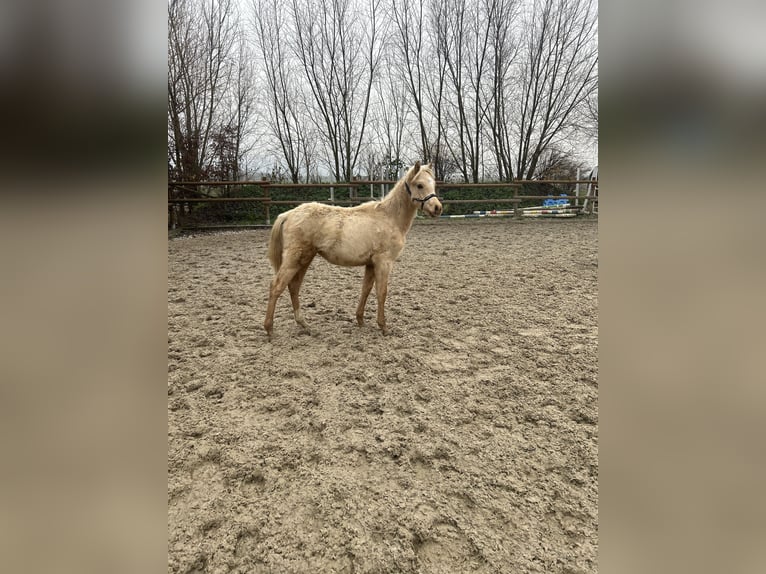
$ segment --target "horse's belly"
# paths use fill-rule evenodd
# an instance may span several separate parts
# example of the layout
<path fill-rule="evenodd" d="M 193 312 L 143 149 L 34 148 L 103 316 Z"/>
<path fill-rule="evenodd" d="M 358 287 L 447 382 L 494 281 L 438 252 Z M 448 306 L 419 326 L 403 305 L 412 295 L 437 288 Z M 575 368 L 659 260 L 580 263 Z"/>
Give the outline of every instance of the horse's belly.
<path fill-rule="evenodd" d="M 396 239 L 391 237 L 390 230 L 383 229 L 368 222 L 359 221 L 351 224 L 346 223 L 335 240 L 320 246 L 318 253 L 331 263 L 344 266 L 358 266 L 371 264 L 374 257 L 379 255 L 389 257 L 394 260 L 401 250 Z"/>
<path fill-rule="evenodd" d="M 325 259 L 331 263 L 342 266 L 360 266 L 370 264 L 370 259 L 362 257 L 353 257 L 346 254 L 340 254 L 333 252 L 319 251 L 319 254 Z"/>
<path fill-rule="evenodd" d="M 344 242 L 318 251 L 321 256 L 333 264 L 345 266 L 357 266 L 366 265 L 372 262 L 372 258 L 374 254 L 374 248 L 370 245 L 348 242 Z"/>

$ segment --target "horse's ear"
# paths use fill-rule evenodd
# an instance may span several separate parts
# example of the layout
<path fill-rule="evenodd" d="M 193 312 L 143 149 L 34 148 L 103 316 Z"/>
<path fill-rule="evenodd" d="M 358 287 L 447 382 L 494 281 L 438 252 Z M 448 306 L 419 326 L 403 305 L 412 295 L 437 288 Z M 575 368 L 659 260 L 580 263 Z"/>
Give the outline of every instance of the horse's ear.
<path fill-rule="evenodd" d="M 419 160 L 414 164 L 409 173 L 408 181 L 412 180 L 415 176 L 420 170 L 421 168 L 421 164 Z"/>

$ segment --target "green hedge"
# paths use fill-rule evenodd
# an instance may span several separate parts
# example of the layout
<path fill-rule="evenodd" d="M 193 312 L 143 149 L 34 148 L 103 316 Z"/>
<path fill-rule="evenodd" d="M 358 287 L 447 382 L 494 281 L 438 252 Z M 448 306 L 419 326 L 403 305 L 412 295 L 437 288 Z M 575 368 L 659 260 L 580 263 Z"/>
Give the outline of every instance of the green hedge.
<path fill-rule="evenodd" d="M 495 199 L 508 199 L 514 197 L 513 188 L 501 188 L 484 187 L 480 188 L 446 188 L 439 191 L 440 197 L 446 200 L 453 199 L 465 200 L 470 199 L 484 200 Z M 543 200 L 539 199 L 523 200 L 524 195 L 549 195 L 556 197 L 562 193 L 573 194 L 572 184 L 559 185 L 545 184 L 523 184 L 518 194 L 522 199 L 521 208 L 541 205 Z M 448 215 L 469 214 L 475 211 L 502 210 L 513 210 L 514 203 L 477 203 L 448 204 L 444 205 L 444 213 Z"/>

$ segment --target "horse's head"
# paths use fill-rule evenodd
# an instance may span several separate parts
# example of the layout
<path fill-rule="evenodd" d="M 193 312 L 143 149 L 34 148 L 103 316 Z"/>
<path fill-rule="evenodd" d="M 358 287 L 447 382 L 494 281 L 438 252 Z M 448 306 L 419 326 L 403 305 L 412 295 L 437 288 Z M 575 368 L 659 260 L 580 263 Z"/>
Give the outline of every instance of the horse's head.
<path fill-rule="evenodd" d="M 419 203 L 423 211 L 431 217 L 438 217 L 442 211 L 442 204 L 436 194 L 436 184 L 431 163 L 421 166 L 420 162 L 416 162 L 407 175 L 405 181 L 406 188 L 413 202 Z"/>

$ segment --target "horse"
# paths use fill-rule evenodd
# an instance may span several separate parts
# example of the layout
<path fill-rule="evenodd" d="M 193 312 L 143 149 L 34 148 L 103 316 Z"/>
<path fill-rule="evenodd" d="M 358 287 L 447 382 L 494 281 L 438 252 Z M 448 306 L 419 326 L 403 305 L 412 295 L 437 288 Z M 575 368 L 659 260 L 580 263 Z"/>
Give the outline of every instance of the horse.
<path fill-rule="evenodd" d="M 435 191 L 435 181 L 432 164 L 421 165 L 418 160 L 394 186 L 384 199 L 350 207 L 333 206 L 315 202 L 305 203 L 279 215 L 272 228 L 268 248 L 268 257 L 275 273 L 270 285 L 269 297 L 264 326 L 269 340 L 271 340 L 276 303 L 285 288 L 289 289 L 295 319 L 299 326 L 309 331 L 300 309 L 299 293 L 305 275 L 314 257 L 318 254 L 331 263 L 342 266 L 364 266 L 365 270 L 360 299 L 356 311 L 357 324 L 363 327 L 366 302 L 374 284 L 377 298 L 377 324 L 384 335 L 388 333 L 384 309 L 390 273 L 394 262 L 402 252 L 407 234 L 419 209 L 431 217 L 438 217 L 442 211 L 442 205 Z"/>

